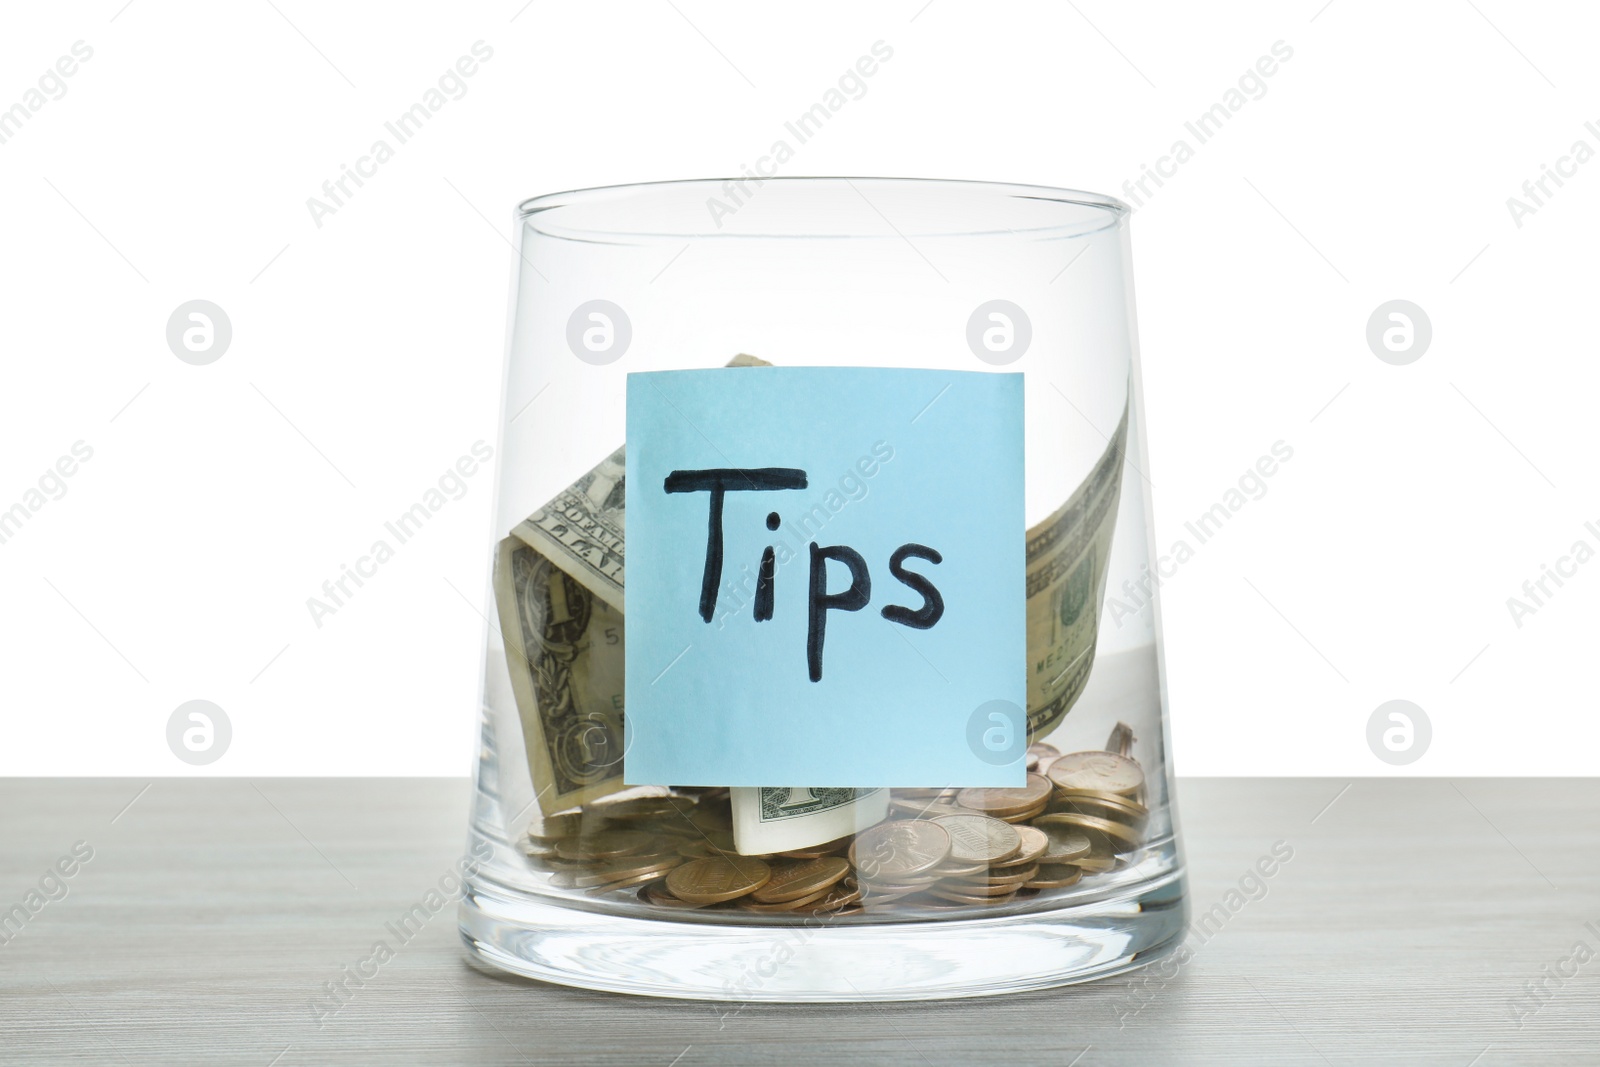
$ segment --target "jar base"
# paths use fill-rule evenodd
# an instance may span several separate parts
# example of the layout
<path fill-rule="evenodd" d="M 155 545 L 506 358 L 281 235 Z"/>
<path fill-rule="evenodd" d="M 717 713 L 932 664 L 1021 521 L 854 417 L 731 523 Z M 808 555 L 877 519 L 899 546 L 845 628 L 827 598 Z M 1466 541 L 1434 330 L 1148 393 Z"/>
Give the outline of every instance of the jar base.
<path fill-rule="evenodd" d="M 1180 869 L 1156 881 L 1142 883 L 1127 894 L 1105 900 L 990 918 L 917 922 L 727 925 L 632 918 L 550 904 L 475 878 L 460 902 L 461 937 L 475 963 L 556 984 L 635 995 L 736 1002 L 839 1002 L 915 1000 L 987 996 L 1062 986 L 1120 973 L 1158 960 L 1178 947 L 1187 927 L 1186 885 Z"/>

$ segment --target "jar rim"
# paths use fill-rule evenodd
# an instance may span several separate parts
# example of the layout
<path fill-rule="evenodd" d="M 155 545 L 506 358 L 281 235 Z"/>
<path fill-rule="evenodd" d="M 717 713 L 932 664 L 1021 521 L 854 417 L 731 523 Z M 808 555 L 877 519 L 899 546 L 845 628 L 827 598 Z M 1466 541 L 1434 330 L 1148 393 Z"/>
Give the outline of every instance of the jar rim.
<path fill-rule="evenodd" d="M 1042 240 L 1085 237 L 1122 226 L 1133 210 L 1124 202 L 1106 194 L 1034 184 L 961 179 L 888 177 L 788 176 L 784 177 L 681 179 L 600 186 L 543 194 L 520 201 L 514 212 L 515 221 L 541 236 L 580 241 L 675 239 L 927 239 L 1010 235 Z M 894 220 L 874 203 L 873 192 L 890 199 L 912 196 L 936 197 L 950 210 L 936 223 Z M 730 217 L 750 202 L 784 200 L 783 225 L 772 226 L 773 212 L 763 212 L 762 225 L 755 229 L 725 226 L 717 210 Z M 862 215 L 865 227 L 845 226 L 824 201 L 830 194 L 847 197 L 872 209 Z"/>

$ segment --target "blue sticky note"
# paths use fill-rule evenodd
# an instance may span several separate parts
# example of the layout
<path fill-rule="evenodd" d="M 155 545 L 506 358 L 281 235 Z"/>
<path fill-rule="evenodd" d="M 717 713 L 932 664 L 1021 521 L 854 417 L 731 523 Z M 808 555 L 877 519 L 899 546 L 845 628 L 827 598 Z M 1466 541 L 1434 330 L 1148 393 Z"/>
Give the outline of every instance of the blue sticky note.
<path fill-rule="evenodd" d="M 1024 447 L 1022 374 L 898 369 L 753 367 L 631 373 L 627 381 L 626 783 L 703 786 L 1017 786 L 1025 782 Z"/>

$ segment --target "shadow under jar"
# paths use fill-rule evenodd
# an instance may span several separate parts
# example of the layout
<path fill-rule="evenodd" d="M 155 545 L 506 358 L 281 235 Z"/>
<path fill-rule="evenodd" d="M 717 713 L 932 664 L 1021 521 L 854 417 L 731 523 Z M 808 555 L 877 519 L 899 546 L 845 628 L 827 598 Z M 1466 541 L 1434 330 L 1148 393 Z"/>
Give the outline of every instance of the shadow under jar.
<path fill-rule="evenodd" d="M 1125 204 L 1094 194 L 1020 185 L 865 178 L 673 182 L 545 195 L 519 206 L 494 528 L 494 612 L 486 634 L 479 760 L 460 928 L 471 957 L 497 968 L 556 983 L 629 993 L 738 1001 L 856 1001 L 989 995 L 1083 981 L 1156 960 L 1181 940 L 1187 909 L 1171 785 Z M 910 515 L 919 535 L 887 558 L 877 545 Z M 780 785 L 820 752 L 829 762 L 808 787 Z M 797 480 L 790 456 L 805 456 L 804 484 L 719 484 L 718 478 Z"/>

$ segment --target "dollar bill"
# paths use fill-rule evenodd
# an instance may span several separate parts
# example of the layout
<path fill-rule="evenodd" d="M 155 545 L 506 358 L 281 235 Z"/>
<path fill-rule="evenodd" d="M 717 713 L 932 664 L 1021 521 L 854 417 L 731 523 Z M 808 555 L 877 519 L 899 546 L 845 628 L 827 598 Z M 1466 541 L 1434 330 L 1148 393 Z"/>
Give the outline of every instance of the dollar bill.
<path fill-rule="evenodd" d="M 548 815 L 604 796 L 623 788 L 624 635 L 622 611 L 601 598 L 548 556 L 512 535 L 499 543 L 494 572 L 495 596 L 513 694 L 518 709 L 530 771 L 541 810 Z M 561 562 L 576 571 L 569 559 Z"/>
<path fill-rule="evenodd" d="M 852 835 L 885 819 L 890 795 L 887 788 L 826 788 L 734 787 L 731 792 L 735 847 L 741 855 L 762 855 L 818 845 Z"/>
<path fill-rule="evenodd" d="M 1108 563 L 1118 508 L 1129 409 L 1126 404 L 1119 425 L 1085 481 L 1055 513 L 1027 531 L 1025 559 L 1026 589 L 1026 643 L 1028 659 L 1027 709 L 1029 742 L 1045 736 L 1057 727 L 1085 689 L 1093 666 Z"/>
<path fill-rule="evenodd" d="M 620 448 L 515 527 L 511 534 L 548 560 L 559 561 L 559 568 L 619 613 L 624 610 L 625 490 L 625 447 Z"/>
<path fill-rule="evenodd" d="M 620 447 L 520 523 L 499 543 L 494 570 L 494 589 L 508 669 L 537 800 L 547 815 L 623 790 L 624 710 L 625 447 Z M 729 362 L 730 367 L 771 366 L 765 361 L 742 353 Z"/>

